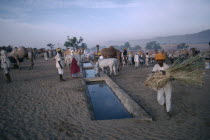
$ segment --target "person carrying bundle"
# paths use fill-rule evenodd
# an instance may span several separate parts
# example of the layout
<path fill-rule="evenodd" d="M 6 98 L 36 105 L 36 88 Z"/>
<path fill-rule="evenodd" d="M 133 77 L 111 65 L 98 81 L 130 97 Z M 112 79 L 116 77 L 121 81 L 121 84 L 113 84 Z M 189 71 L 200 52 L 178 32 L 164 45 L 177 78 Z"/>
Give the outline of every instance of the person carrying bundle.
<path fill-rule="evenodd" d="M 203 80 L 204 74 L 204 56 L 200 55 L 193 56 L 185 60 L 177 59 L 172 66 L 169 67 L 169 66 L 162 62 L 166 59 L 165 54 L 160 53 L 156 54 L 155 59 L 159 63 L 155 65 L 153 69 L 153 73 L 148 76 L 144 83 L 145 85 L 153 89 L 158 91 L 157 99 L 159 103 L 160 104 L 162 105 L 166 104 L 166 110 L 170 117 L 171 99 L 171 94 L 172 90 L 171 85 L 171 81 L 174 80 L 178 81 L 179 84 L 181 84 L 189 86 L 202 86 L 204 82 L 204 78 Z M 164 96 L 165 93 L 165 98 Z"/>
<path fill-rule="evenodd" d="M 167 114 L 168 114 L 170 118 L 171 114 L 170 112 L 171 106 L 171 99 L 172 87 L 170 82 L 168 82 L 164 87 L 157 89 L 157 100 L 160 105 L 165 105 L 166 107 Z M 165 70 L 169 68 L 169 66 L 163 62 L 166 58 L 164 54 L 160 53 L 158 53 L 157 55 L 156 53 L 155 59 L 157 62 L 153 68 L 152 72 L 154 73 L 157 72 L 162 72 L 163 75 L 167 74 Z"/>

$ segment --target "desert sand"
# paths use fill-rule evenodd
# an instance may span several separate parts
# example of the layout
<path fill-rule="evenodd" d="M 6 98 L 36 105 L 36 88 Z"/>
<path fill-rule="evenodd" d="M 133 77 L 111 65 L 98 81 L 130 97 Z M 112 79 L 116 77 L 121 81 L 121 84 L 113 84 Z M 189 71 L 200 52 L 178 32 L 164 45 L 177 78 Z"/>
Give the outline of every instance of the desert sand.
<path fill-rule="evenodd" d="M 121 71 L 119 76 L 110 76 L 119 86 L 149 114 L 151 115 L 154 121 L 150 122 L 145 121 L 141 121 L 136 118 L 116 120 L 105 120 L 101 121 L 91 120 L 91 116 L 87 100 L 84 86 L 82 83 L 82 78 L 74 79 L 70 77 L 69 69 L 65 67 L 64 74 L 65 82 L 60 82 L 55 65 L 55 60 L 44 61 L 43 57 L 35 60 L 34 70 L 28 70 L 29 66 L 28 60 L 22 63 L 22 70 L 15 69 L 11 69 L 11 73 L 12 83 L 7 84 L 1 68 L 0 73 L 0 140 L 17 140 L 15 139 L 26 140 L 70 139 L 93 140 L 147 140 L 205 140 L 210 139 L 210 79 L 210 71 L 206 69 L 205 84 L 201 87 L 187 87 L 175 82 L 173 83 L 172 104 L 172 116 L 170 120 L 165 111 L 164 106 L 160 106 L 156 99 L 156 92 L 144 86 L 143 82 L 151 71 L 153 67 L 141 67 L 137 69 L 132 66 L 128 66 Z"/>

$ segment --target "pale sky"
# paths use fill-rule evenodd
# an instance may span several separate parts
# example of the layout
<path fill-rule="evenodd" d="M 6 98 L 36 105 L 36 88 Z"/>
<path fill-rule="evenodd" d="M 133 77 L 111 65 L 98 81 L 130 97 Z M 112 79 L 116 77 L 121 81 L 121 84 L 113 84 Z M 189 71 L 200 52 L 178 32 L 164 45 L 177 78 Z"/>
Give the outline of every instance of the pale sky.
<path fill-rule="evenodd" d="M 111 40 L 114 41 L 126 41 L 138 39 L 150 38 L 159 36 L 178 35 L 193 33 L 208 29 L 210 29 L 210 0 L 0 0 L 0 46 L 5 45 L 36 47 L 38 48 L 45 47 L 47 43 L 51 43 L 63 45 L 67 36 L 73 37 L 74 36 L 78 37 L 82 36 L 89 47 L 95 46 L 97 44 L 102 45 L 106 42 Z"/>

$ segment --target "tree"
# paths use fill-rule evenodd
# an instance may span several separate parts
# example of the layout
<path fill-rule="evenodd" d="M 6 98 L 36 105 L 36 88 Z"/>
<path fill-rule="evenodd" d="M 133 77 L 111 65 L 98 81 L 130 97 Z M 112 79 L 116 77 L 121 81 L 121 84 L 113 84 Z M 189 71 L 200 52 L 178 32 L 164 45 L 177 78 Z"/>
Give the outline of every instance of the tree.
<path fill-rule="evenodd" d="M 141 46 L 140 45 L 136 45 L 136 46 L 131 49 L 133 50 L 141 50 Z"/>
<path fill-rule="evenodd" d="M 80 48 L 85 49 L 87 49 L 87 44 L 86 43 L 82 43 L 80 47 Z"/>
<path fill-rule="evenodd" d="M 131 47 L 129 42 L 125 42 L 124 47 L 125 48 L 127 49 Z"/>
<path fill-rule="evenodd" d="M 54 47 L 52 47 L 56 44 L 48 43 L 47 46 L 50 47 L 51 51 Z"/>
<path fill-rule="evenodd" d="M 125 42 L 124 45 L 118 46 L 121 51 L 125 49 L 123 48 L 130 49 L 131 49 L 131 46 L 129 42 Z"/>
<path fill-rule="evenodd" d="M 113 45 L 114 48 L 120 50 L 120 46 L 116 45 Z"/>
<path fill-rule="evenodd" d="M 157 50 L 161 49 L 161 48 L 160 44 L 155 41 L 151 41 L 146 44 L 146 49 L 149 50 Z"/>
<path fill-rule="evenodd" d="M 189 46 L 184 43 L 181 43 L 177 45 L 177 49 L 187 49 Z"/>
<path fill-rule="evenodd" d="M 65 41 L 64 46 L 67 48 L 72 47 L 78 49 L 79 48 L 79 44 L 82 43 L 83 39 L 81 36 L 78 40 L 76 37 L 71 38 L 70 39 L 68 35 L 67 37 L 67 41 Z"/>

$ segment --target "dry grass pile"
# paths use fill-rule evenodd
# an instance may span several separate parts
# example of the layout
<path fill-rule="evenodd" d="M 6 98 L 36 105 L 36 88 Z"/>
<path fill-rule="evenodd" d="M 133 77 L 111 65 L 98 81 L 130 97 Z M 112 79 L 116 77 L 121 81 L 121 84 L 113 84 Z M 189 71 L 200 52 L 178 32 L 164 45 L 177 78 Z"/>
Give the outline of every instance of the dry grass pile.
<path fill-rule="evenodd" d="M 149 76 L 144 83 L 147 86 L 154 89 L 158 89 L 164 87 L 169 81 L 173 79 L 178 81 L 182 84 L 189 85 L 202 85 L 203 81 L 203 77 L 204 71 L 203 73 L 204 67 L 204 60 L 202 56 L 196 55 L 196 56 L 188 58 L 188 59 L 182 62 L 181 63 L 180 59 L 176 60 L 174 64 L 166 70 L 166 74 L 164 75 L 163 76 L 162 72 L 157 72 L 149 75 Z"/>

